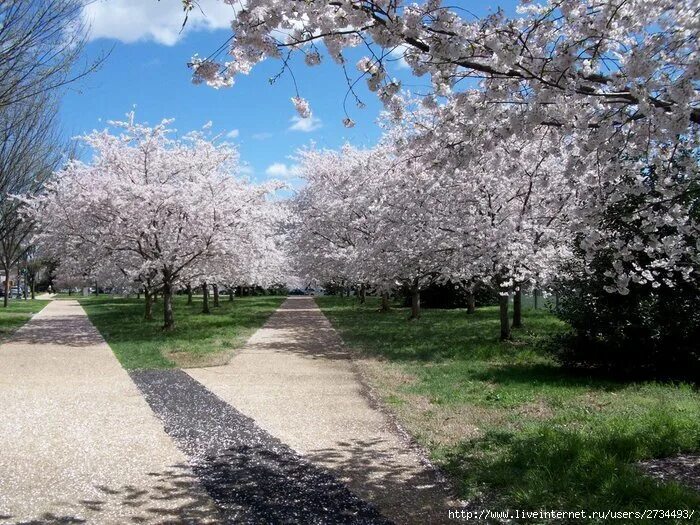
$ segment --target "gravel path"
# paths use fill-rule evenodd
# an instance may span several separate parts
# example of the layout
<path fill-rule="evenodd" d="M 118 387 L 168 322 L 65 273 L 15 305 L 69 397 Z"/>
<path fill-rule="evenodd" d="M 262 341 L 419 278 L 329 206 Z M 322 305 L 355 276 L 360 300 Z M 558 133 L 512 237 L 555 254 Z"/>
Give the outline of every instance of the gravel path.
<path fill-rule="evenodd" d="M 425 466 L 420 457 L 398 434 L 389 418 L 371 402 L 338 335 L 310 297 L 290 297 L 226 366 L 187 370 L 189 374 L 220 398 L 254 420 L 256 424 L 313 462 L 332 472 L 362 498 L 375 504 L 383 514 L 397 523 L 408 524 L 449 523 L 448 509 L 457 507 L 446 486 L 438 481 L 433 470 Z"/>
<path fill-rule="evenodd" d="M 298 523 L 309 524 L 388 524 L 373 507 L 363 502 L 331 475 L 309 463 L 287 446 L 261 429 L 251 420 L 214 395 L 202 385 L 180 370 L 144 370 L 131 372 L 131 377 L 141 390 L 154 412 L 161 418 L 167 432 L 188 456 L 195 473 L 218 506 L 225 523 L 246 524 Z"/>
<path fill-rule="evenodd" d="M 135 523 L 220 523 L 215 506 L 192 474 L 185 457 L 170 439 L 128 375 L 121 367 L 100 335 L 90 323 L 76 301 L 53 301 L 0 347 L 0 523 L 86 523 L 112 524 Z"/>

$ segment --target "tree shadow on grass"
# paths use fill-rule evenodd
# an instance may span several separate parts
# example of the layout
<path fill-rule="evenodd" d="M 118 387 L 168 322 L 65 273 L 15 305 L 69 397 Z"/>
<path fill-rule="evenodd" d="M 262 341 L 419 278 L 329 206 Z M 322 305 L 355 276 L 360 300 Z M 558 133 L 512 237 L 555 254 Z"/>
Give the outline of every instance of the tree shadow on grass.
<path fill-rule="evenodd" d="M 644 508 L 693 508 L 700 504 L 700 495 L 676 483 L 661 484 L 640 472 L 634 463 L 643 457 L 665 456 L 684 447 L 693 447 L 685 434 L 688 429 L 659 413 L 657 419 L 633 427 L 610 420 L 609 424 L 614 430 L 597 431 L 594 427 L 582 429 L 554 427 L 544 424 L 526 433 L 499 431 L 488 432 L 482 439 L 463 443 L 448 454 L 445 469 L 453 475 L 465 480 L 463 486 L 487 486 L 494 495 L 524 508 L 570 508 L 626 510 Z"/>
<path fill-rule="evenodd" d="M 609 380 L 581 371 L 564 369 L 556 364 L 544 363 L 506 363 L 492 365 L 485 369 L 471 374 L 472 379 L 494 383 L 506 386 L 517 386 L 521 385 L 536 388 L 540 386 L 573 387 L 585 389 L 590 388 L 611 392 L 623 389 L 628 386 L 625 382 Z"/>
<path fill-rule="evenodd" d="M 164 340 L 203 340 L 210 336 L 232 328 L 247 330 L 259 327 L 269 316 L 281 299 L 271 297 L 266 300 L 225 302 L 219 307 L 211 307 L 211 314 L 201 314 L 201 305 L 186 305 L 183 300 L 175 302 L 176 329 L 171 332 L 162 332 L 161 327 L 159 306 L 163 303 L 154 304 L 154 321 L 146 321 L 143 317 L 143 301 L 132 299 L 95 300 L 84 303 L 91 320 L 102 331 L 107 331 L 110 341 L 125 342 L 142 342 Z"/>

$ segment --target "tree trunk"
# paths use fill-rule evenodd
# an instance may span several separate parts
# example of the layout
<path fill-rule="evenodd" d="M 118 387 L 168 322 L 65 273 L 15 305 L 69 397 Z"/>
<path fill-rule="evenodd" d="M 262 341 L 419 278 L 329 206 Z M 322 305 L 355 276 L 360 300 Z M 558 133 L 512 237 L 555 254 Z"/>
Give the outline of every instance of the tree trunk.
<path fill-rule="evenodd" d="M 190 283 L 188 283 L 186 289 L 188 298 L 187 301 L 187 305 L 192 305 L 193 303 L 193 292 L 192 287 Z"/>
<path fill-rule="evenodd" d="M 364 283 L 360 284 L 359 297 L 360 304 L 365 304 L 366 300 L 366 287 Z"/>
<path fill-rule="evenodd" d="M 502 291 L 499 297 L 500 319 L 500 338 L 502 341 L 509 340 L 511 335 L 508 311 L 509 307 L 509 295 L 507 294 L 503 295 Z"/>
<path fill-rule="evenodd" d="M 144 291 L 145 303 L 145 312 L 144 319 L 149 321 L 153 320 L 153 296 L 149 289 Z"/>
<path fill-rule="evenodd" d="M 71 296 L 72 296 L 72 291 L 73 291 L 71 287 L 69 287 L 68 291 L 68 295 Z"/>
<path fill-rule="evenodd" d="M 172 297 L 173 293 L 172 289 L 172 285 L 167 278 L 164 278 L 163 293 L 164 322 L 163 329 L 165 331 L 170 331 L 174 330 L 175 326 L 172 303 Z"/>
<path fill-rule="evenodd" d="M 381 295 L 381 304 L 380 311 L 383 312 L 388 312 L 390 309 L 389 299 L 389 295 L 388 292 L 382 292 Z"/>
<path fill-rule="evenodd" d="M 208 284 L 205 282 L 202 283 L 203 297 L 203 304 L 202 313 L 204 314 L 208 314 L 210 313 L 209 304 L 209 293 Z"/>
<path fill-rule="evenodd" d="M 3 306 L 6 307 L 8 306 L 9 295 L 10 291 L 9 270 L 5 269 L 5 275 L 4 292 L 5 292 L 3 300 Z"/>
<path fill-rule="evenodd" d="M 537 310 L 538 308 L 538 304 L 539 290 L 536 288 L 534 288 L 533 293 L 534 309 Z"/>
<path fill-rule="evenodd" d="M 411 320 L 415 320 L 420 318 L 421 311 L 420 310 L 420 291 L 417 280 L 416 280 L 411 288 L 411 314 L 409 318 Z"/>
<path fill-rule="evenodd" d="M 34 300 L 35 298 L 35 280 L 33 277 L 30 282 L 31 299 Z"/>
<path fill-rule="evenodd" d="M 522 290 L 519 286 L 518 290 L 515 291 L 513 301 L 513 319 L 512 328 L 522 328 Z"/>
<path fill-rule="evenodd" d="M 98 285 L 96 282 L 95 287 L 95 296 L 99 296 L 99 292 Z"/>
<path fill-rule="evenodd" d="M 471 314 L 475 313 L 475 295 L 472 289 L 467 292 L 467 314 Z"/>
<path fill-rule="evenodd" d="M 213 305 L 214 307 L 218 307 L 220 306 L 219 299 L 219 289 L 218 284 L 214 284 L 212 285 L 213 293 Z"/>
<path fill-rule="evenodd" d="M 233 302 L 234 300 L 234 290 L 233 288 L 229 288 L 228 291 L 229 302 Z"/>
<path fill-rule="evenodd" d="M 141 291 L 137 292 L 137 300 L 141 300 L 140 299 L 141 292 L 139 292 Z"/>

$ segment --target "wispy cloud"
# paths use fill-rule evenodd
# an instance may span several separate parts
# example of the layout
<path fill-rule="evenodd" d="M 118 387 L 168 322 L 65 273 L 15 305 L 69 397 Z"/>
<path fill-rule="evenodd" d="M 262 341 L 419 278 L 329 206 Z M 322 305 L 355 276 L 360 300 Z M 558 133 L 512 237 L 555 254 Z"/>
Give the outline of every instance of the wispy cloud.
<path fill-rule="evenodd" d="M 226 136 L 226 137 L 230 139 L 234 139 L 236 138 L 240 135 L 240 131 L 237 129 L 233 129 L 227 133 Z"/>
<path fill-rule="evenodd" d="M 266 140 L 272 137 L 273 137 L 273 133 L 266 132 L 262 132 L 260 133 L 256 133 L 251 136 L 254 140 Z"/>
<path fill-rule="evenodd" d="M 302 118 L 298 116 L 294 116 L 290 121 L 292 123 L 288 130 L 293 131 L 307 132 L 311 132 L 316 130 L 322 127 L 322 123 L 320 119 L 312 115 L 307 118 Z"/>
<path fill-rule="evenodd" d="M 110 38 L 126 43 L 141 41 L 150 41 L 169 46 L 173 45 L 189 31 L 210 31 L 218 29 L 230 28 L 230 23 L 238 8 L 219 0 L 198 0 L 199 7 L 190 12 L 186 26 L 183 30 L 184 12 L 171 1 L 131 0 L 98 0 L 85 4 L 82 13 L 83 20 L 90 28 L 90 39 Z"/>

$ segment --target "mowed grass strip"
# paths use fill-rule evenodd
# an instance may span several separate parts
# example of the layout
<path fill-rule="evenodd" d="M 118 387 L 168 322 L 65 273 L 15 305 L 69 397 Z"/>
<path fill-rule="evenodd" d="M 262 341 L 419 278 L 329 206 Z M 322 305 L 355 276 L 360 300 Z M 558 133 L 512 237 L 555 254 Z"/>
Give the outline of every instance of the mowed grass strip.
<path fill-rule="evenodd" d="M 10 335 L 29 320 L 31 316 L 41 311 L 48 303 L 48 301 L 36 300 L 10 299 L 7 308 L 0 306 L 0 343 L 7 339 Z"/>
<path fill-rule="evenodd" d="M 462 498 L 486 500 L 489 504 L 528 509 L 583 509 L 588 510 L 697 509 L 694 518 L 677 522 L 700 523 L 700 494 L 676 483 L 660 483 L 642 474 L 635 464 L 640 460 L 700 450 L 700 392 L 691 385 L 648 382 L 628 383 L 571 373 L 557 365 L 543 349 L 550 335 L 568 328 L 545 310 L 524 310 L 524 329 L 514 331 L 513 342 L 498 342 L 498 308 L 483 307 L 471 316 L 463 310 L 424 310 L 421 320 L 408 323 L 408 309 L 396 308 L 388 313 L 379 313 L 374 298 L 361 307 L 354 298 L 318 297 L 317 302 L 348 344 L 355 349 L 370 380 L 409 431 L 430 451 L 434 460 L 452 477 Z"/>
<path fill-rule="evenodd" d="M 274 296 L 238 297 L 231 303 L 223 296 L 219 307 L 214 307 L 210 300 L 210 314 L 202 314 L 201 297 L 195 297 L 194 304 L 188 306 L 186 296 L 175 296 L 174 301 L 176 328 L 173 332 L 162 332 L 162 298 L 154 306 L 154 321 L 144 321 L 144 299 L 103 296 L 80 298 L 80 303 L 86 311 L 90 319 L 106 340 L 125 369 L 160 369 L 165 368 L 207 366 L 223 364 L 230 358 L 231 352 L 242 345 L 268 318 L 286 298 Z"/>

